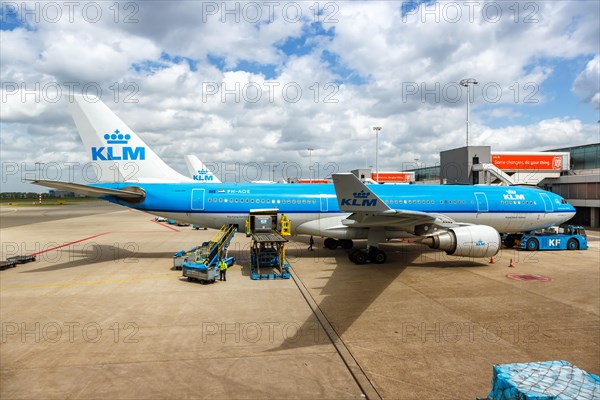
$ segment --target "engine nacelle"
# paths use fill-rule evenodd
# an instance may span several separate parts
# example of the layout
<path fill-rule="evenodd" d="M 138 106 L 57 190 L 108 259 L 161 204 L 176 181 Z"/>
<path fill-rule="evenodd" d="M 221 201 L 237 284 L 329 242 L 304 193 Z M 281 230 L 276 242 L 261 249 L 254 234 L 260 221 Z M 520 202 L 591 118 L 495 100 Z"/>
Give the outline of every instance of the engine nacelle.
<path fill-rule="evenodd" d="M 501 238 L 499 233 L 494 228 L 483 225 L 470 226 L 451 228 L 444 232 L 424 239 L 422 243 L 427 244 L 430 248 L 443 250 L 450 255 L 476 258 L 491 257 L 497 254 L 501 245 Z"/>

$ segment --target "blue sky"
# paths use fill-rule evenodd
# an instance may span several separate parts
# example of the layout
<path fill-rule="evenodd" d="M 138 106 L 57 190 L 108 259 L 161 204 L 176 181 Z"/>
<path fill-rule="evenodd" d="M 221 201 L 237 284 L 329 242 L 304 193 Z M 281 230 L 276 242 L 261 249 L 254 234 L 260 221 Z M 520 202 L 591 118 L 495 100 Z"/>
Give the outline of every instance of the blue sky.
<path fill-rule="evenodd" d="M 553 69 L 552 73 L 542 87 L 542 93 L 548 98 L 547 107 L 544 107 L 537 112 L 538 118 L 550 118 L 556 115 L 575 118 L 588 122 L 593 122 L 598 120 L 598 110 L 587 104 L 575 95 L 572 89 L 573 83 L 579 74 L 594 57 L 591 53 L 590 55 L 577 57 L 569 60 L 563 59 L 556 59 L 546 61 Z"/>
<path fill-rule="evenodd" d="M 564 59 L 552 59 L 544 60 L 543 65 L 551 68 L 552 72 L 543 83 L 535 82 L 520 82 L 507 91 L 506 95 L 510 97 L 516 96 L 519 100 L 512 108 L 522 115 L 509 118 L 490 118 L 486 121 L 492 127 L 496 128 L 517 123 L 522 124 L 531 124 L 543 119 L 558 118 L 574 118 L 589 123 L 597 122 L 599 115 L 598 110 L 586 103 L 573 92 L 573 83 L 581 71 L 595 56 L 587 55 L 568 60 Z M 497 107 L 494 103 L 484 103 L 480 106 L 475 105 L 475 112 L 480 111 L 492 110 Z"/>

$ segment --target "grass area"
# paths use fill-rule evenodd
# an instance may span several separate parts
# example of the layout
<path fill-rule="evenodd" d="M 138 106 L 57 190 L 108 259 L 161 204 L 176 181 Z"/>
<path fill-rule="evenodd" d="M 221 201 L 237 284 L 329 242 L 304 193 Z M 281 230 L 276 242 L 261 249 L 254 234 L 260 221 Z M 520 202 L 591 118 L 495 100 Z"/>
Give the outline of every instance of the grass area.
<path fill-rule="evenodd" d="M 58 206 L 78 204 L 84 202 L 96 201 L 98 199 L 92 198 L 75 198 L 53 199 L 55 198 L 47 199 L 43 199 L 41 204 L 38 203 L 38 199 L 30 198 L 28 199 L 0 199 L 0 205 L 5 206 L 30 207 Z"/>

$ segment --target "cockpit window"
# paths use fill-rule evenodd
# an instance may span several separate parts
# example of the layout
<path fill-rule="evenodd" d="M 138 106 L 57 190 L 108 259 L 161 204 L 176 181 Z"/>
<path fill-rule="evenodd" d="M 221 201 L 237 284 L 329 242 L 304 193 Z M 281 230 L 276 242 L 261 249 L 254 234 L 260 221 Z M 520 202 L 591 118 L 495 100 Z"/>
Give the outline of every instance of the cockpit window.
<path fill-rule="evenodd" d="M 563 199 L 562 198 L 562 202 L 561 200 L 562 204 L 568 204 L 567 200 Z"/>

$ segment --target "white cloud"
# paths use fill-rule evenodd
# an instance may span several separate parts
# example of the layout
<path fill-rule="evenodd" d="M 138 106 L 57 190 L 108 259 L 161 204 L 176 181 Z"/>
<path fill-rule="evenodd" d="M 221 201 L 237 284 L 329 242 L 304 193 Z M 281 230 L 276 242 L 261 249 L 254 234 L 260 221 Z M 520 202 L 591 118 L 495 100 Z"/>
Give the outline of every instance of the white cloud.
<path fill-rule="evenodd" d="M 53 75 L 62 81 L 81 81 L 104 82 L 124 75 L 133 63 L 149 59 L 156 59 L 160 54 L 159 48 L 148 39 L 125 35 L 121 32 L 103 29 L 99 27 L 93 27 L 84 33 L 74 32 L 51 31 L 44 35 L 44 48 L 36 62 L 36 69 L 45 73 Z"/>
<path fill-rule="evenodd" d="M 435 14 L 423 14 L 424 4 L 414 13 L 402 16 L 402 2 L 337 2 L 336 22 L 323 26 L 335 35 L 303 38 L 315 47 L 298 55 L 287 55 L 279 47 L 289 38 L 310 30 L 313 17 L 310 2 L 300 3 L 304 17 L 301 22 L 288 22 L 279 9 L 271 22 L 265 12 L 261 24 L 206 14 L 201 2 L 142 2 L 136 15 L 137 23 L 122 23 L 127 11 L 122 9 L 115 24 L 110 3 L 102 4 L 105 18 L 94 25 L 83 20 L 48 23 L 2 32 L 0 77 L 4 83 L 25 83 L 28 90 L 37 83 L 94 82 L 103 89 L 103 100 L 149 143 L 167 162 L 184 173 L 183 154 L 195 154 L 206 162 L 293 162 L 307 166 L 307 147 L 315 148 L 312 161 L 337 164 L 341 171 L 374 163 L 374 125 L 384 126 L 380 139 L 380 169 L 397 170 L 405 163 L 435 163 L 441 150 L 462 146 L 465 139 L 465 94 L 456 82 L 471 75 L 479 80 L 472 109 L 472 142 L 509 150 L 558 147 L 597 141 L 597 126 L 576 117 L 537 118 L 535 106 L 522 107 L 528 82 L 543 87 L 555 72 L 553 60 L 565 61 L 598 52 L 598 9 L 594 2 L 546 2 L 527 3 L 540 8 L 526 9 L 522 1 L 517 23 L 512 2 L 478 2 L 472 23 L 465 8 L 459 21 L 449 22 L 450 2 L 438 3 L 438 23 Z M 43 94 L 40 102 L 17 91 L 2 101 L 2 159 L 32 161 L 50 158 L 82 160 L 86 157 L 63 101 L 52 103 Z M 583 101 L 599 107 L 597 54 L 573 83 L 573 90 Z M 260 71 L 223 71 L 208 62 L 208 54 L 222 58 L 231 69 L 241 60 L 275 66 L 276 76 L 272 85 Z M 502 17 L 497 23 L 485 19 L 481 10 L 487 3 L 501 5 Z M 340 57 L 333 67 L 321 57 L 325 51 Z M 550 101 L 541 89 L 535 96 L 541 108 Z M 343 79 L 353 73 L 365 79 L 360 85 Z M 192 68 L 174 57 L 189 57 L 197 68 Z M 260 100 L 254 102 L 253 86 L 262 89 Z M 134 94 L 124 86 L 134 82 L 140 90 Z M 132 94 L 138 103 L 124 102 L 124 94 Z M 492 102 L 493 90 L 500 88 L 502 97 Z M 114 83 L 119 85 L 121 97 L 114 99 Z M 524 23 L 525 18 L 538 18 L 538 22 Z M 157 68 L 133 68 L 146 63 Z M 296 86 L 302 90 L 298 99 L 294 98 Z M 515 100 L 515 86 L 521 95 Z M 342 79 L 341 86 L 330 85 Z"/>
<path fill-rule="evenodd" d="M 491 145 L 496 149 L 509 151 L 538 150 L 546 150 L 554 148 L 566 147 L 577 144 L 586 144 L 593 143 L 598 141 L 598 131 L 596 126 L 592 125 L 584 125 L 580 120 L 568 119 L 552 118 L 554 119 L 543 120 L 531 125 L 511 126 L 505 128 L 493 129 L 485 127 L 476 127 L 475 130 L 479 130 L 477 141 L 474 143 L 481 145 L 486 144 Z"/>

